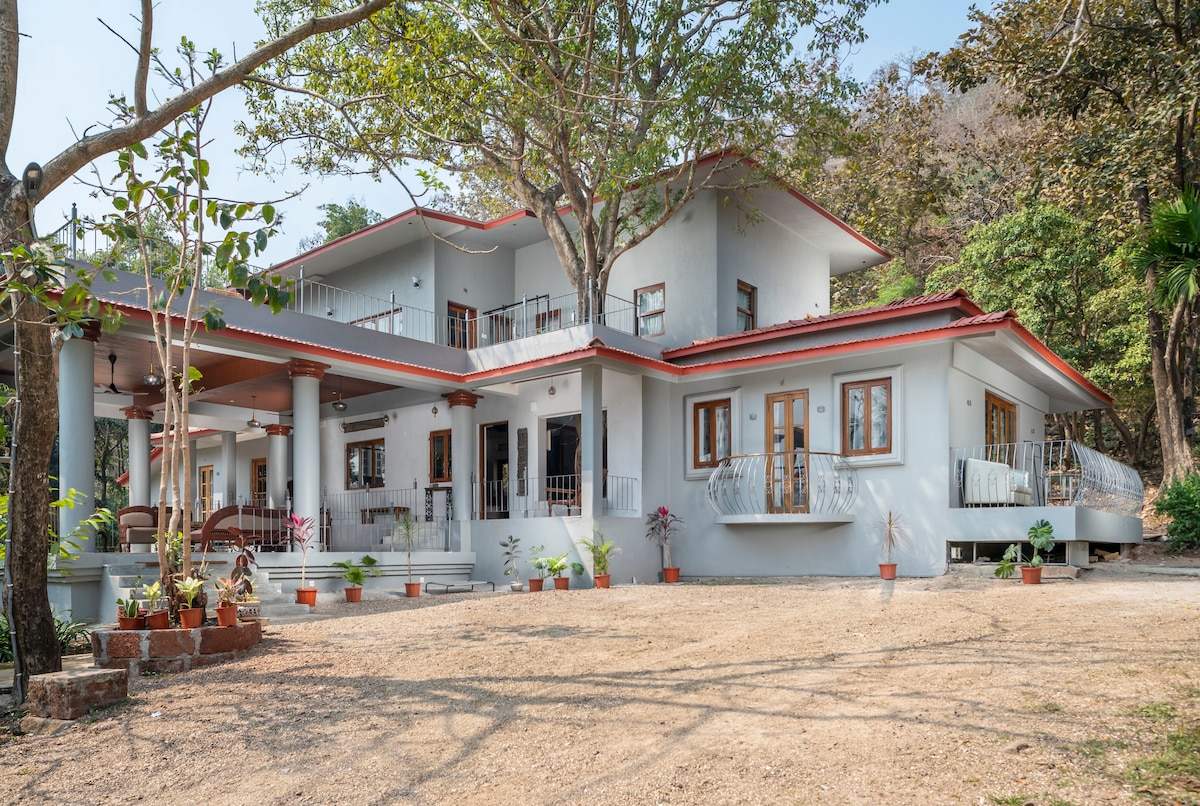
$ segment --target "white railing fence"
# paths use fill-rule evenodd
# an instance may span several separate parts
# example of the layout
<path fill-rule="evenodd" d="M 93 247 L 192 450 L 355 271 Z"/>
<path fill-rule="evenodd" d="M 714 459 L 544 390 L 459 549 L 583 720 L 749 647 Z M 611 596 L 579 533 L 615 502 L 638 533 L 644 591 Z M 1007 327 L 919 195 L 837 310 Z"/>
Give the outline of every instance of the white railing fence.
<path fill-rule="evenodd" d="M 580 475 L 569 474 L 504 481 L 492 480 L 474 484 L 474 518 L 479 519 L 491 519 L 509 517 L 539 517 L 580 515 Z M 637 478 L 605 474 L 603 495 L 605 515 L 624 516 L 640 516 L 640 484 Z"/>
<path fill-rule="evenodd" d="M 1040 506 L 1077 506 L 1124 515 L 1134 516 L 1140 512 L 1144 499 L 1143 483 L 1135 470 L 1091 448 L 1069 440 L 1054 440 L 1042 442 L 1025 442 L 955 448 L 951 450 L 954 485 L 951 506 L 990 506 L 1012 504 Z M 1005 467 L 1017 473 L 1011 489 L 1028 490 L 1027 496 L 1006 494 L 1003 488 L 1011 475 L 1006 473 L 987 473 L 992 465 L 1001 470 Z M 972 490 L 972 484 L 981 476 L 1000 480 L 984 482 L 984 495 Z"/>
<path fill-rule="evenodd" d="M 426 491 L 414 489 L 370 489 L 327 493 L 323 499 L 323 519 L 330 527 L 329 545 L 331 551 L 406 551 L 407 547 L 400 537 L 399 530 L 406 514 L 415 521 L 415 549 L 448 551 L 455 550 L 452 531 L 441 500 L 434 502 L 432 517 L 427 514 Z"/>
<path fill-rule="evenodd" d="M 750 453 L 722 459 L 709 478 L 706 498 L 719 515 L 821 514 L 847 514 L 855 502 L 858 489 L 857 473 L 836 454 L 806 451 Z"/>

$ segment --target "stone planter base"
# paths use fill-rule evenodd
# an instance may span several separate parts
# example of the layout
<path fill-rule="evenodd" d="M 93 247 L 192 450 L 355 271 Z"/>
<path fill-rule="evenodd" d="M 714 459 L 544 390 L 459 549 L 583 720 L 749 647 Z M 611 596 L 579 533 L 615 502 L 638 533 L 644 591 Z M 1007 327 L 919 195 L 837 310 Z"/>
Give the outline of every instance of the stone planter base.
<path fill-rule="evenodd" d="M 95 666 L 108 669 L 126 669 L 130 675 L 158 672 L 178 672 L 235 659 L 263 639 L 259 621 L 250 621 L 227 627 L 203 627 L 192 629 L 180 629 L 125 631 L 98 629 L 92 632 L 92 649 Z"/>

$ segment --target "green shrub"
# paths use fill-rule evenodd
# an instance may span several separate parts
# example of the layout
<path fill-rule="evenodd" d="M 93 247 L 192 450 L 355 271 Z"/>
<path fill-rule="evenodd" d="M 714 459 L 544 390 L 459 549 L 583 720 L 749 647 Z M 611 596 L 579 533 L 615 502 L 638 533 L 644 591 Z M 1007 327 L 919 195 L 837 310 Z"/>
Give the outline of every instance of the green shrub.
<path fill-rule="evenodd" d="M 61 619 L 55 615 L 56 630 L 62 654 L 66 654 L 70 651 L 81 649 L 89 638 L 90 632 L 82 622 Z M 8 623 L 3 613 L 0 611 L 0 663 L 13 662 L 10 631 Z"/>
<path fill-rule="evenodd" d="M 1179 481 L 1163 487 L 1161 494 L 1155 505 L 1155 509 L 1158 514 L 1170 516 L 1173 520 L 1166 530 L 1170 541 L 1170 550 L 1178 552 L 1187 549 L 1200 548 L 1200 474 L 1192 473 Z"/>

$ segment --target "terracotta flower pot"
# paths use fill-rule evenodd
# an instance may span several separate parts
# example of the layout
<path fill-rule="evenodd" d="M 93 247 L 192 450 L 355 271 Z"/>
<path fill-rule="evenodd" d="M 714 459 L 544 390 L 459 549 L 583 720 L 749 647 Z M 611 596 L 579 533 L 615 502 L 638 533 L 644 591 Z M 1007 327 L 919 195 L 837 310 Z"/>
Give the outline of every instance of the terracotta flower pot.
<path fill-rule="evenodd" d="M 1022 580 L 1023 584 L 1040 584 L 1042 575 L 1042 566 L 1021 566 Z"/>
<path fill-rule="evenodd" d="M 146 624 L 148 629 L 168 629 L 170 625 L 169 610 L 163 609 L 148 614 L 146 618 Z"/>
<path fill-rule="evenodd" d="M 295 588 L 296 603 L 311 606 L 316 606 L 317 588 L 313 587 Z"/>
<path fill-rule="evenodd" d="M 534 578 L 528 579 L 529 592 L 539 592 L 543 591 L 544 583 L 544 578 Z"/>
<path fill-rule="evenodd" d="M 405 593 L 407 598 L 415 598 L 420 596 L 421 592 L 421 582 L 405 582 Z"/>
<path fill-rule="evenodd" d="M 663 567 L 663 579 L 664 583 L 679 583 L 680 568 L 678 567 Z"/>
<path fill-rule="evenodd" d="M 896 573 L 897 563 L 879 563 L 879 570 L 880 578 L 884 580 L 892 580 L 896 579 Z"/>
<path fill-rule="evenodd" d="M 204 619 L 204 609 L 195 607 L 191 608 L 182 607 L 178 610 L 181 628 L 188 629 L 197 628 L 202 626 Z"/>
<path fill-rule="evenodd" d="M 345 598 L 346 602 L 362 602 L 363 587 L 359 586 L 352 586 L 344 588 Z"/>
<path fill-rule="evenodd" d="M 553 580 L 555 590 L 569 590 L 570 577 L 554 577 Z"/>
<path fill-rule="evenodd" d="M 594 576 L 594 583 L 596 588 L 602 588 L 606 589 L 610 587 L 610 583 L 611 575 L 606 573 L 607 574 L 598 574 Z"/>
<path fill-rule="evenodd" d="M 225 627 L 233 626 L 237 624 L 237 609 L 236 605 L 231 604 L 227 606 L 218 606 L 216 609 L 216 615 L 218 626 Z"/>
<path fill-rule="evenodd" d="M 122 615 L 117 616 L 119 630 L 142 630 L 146 629 L 146 620 L 144 616 L 127 617 Z"/>

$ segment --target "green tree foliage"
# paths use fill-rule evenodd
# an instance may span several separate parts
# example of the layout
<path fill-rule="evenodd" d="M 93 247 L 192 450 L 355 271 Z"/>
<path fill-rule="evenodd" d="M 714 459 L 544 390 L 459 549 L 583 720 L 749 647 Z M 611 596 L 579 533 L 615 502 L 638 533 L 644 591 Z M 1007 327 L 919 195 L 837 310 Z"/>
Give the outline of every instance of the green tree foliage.
<path fill-rule="evenodd" d="M 1153 202 L 1174 198 L 1197 179 L 1196 75 L 1200 73 L 1200 16 L 1192 3 L 1167 4 L 1154 0 L 1005 0 L 989 13 L 972 10 L 974 26 L 940 62 L 940 75 L 954 88 L 965 89 L 995 80 L 1015 94 L 1014 112 L 1045 123 L 1039 149 L 1027 153 L 1039 195 L 1059 202 L 1122 239 L 1134 238 L 1148 222 Z M 1164 472 L 1168 481 L 1190 472 L 1195 465 L 1184 432 L 1184 404 L 1192 395 L 1196 368 L 1195 321 L 1200 312 L 1197 300 L 1175 299 L 1166 310 L 1159 306 L 1159 284 L 1153 266 L 1144 274 L 1144 299 Z"/>
<path fill-rule="evenodd" d="M 1155 511 L 1159 514 L 1171 517 L 1174 521 L 1166 527 L 1171 549 L 1178 552 L 1189 549 L 1200 549 L 1200 474 L 1192 473 L 1172 483 L 1165 484 L 1155 505 Z"/>
<path fill-rule="evenodd" d="M 512 197 L 538 217 L 581 302 L 590 285 L 603 295 L 615 259 L 659 228 L 704 187 L 747 184 L 749 180 L 697 164 L 708 153 L 734 147 L 769 169 L 779 169 L 778 142 L 791 136 L 817 141 L 841 119 L 836 105 L 847 89 L 835 72 L 842 48 L 863 38 L 858 20 L 873 0 L 843 2 L 726 0 L 693 5 L 657 0 L 548 0 L 533 13 L 522 0 L 449 0 L 394 8 L 346 36 L 317 38 L 280 61 L 271 83 L 260 83 L 250 97 L 252 150 L 264 158 L 277 145 L 299 139 L 307 144 L 294 161 L 307 170 L 380 174 L 414 158 L 455 173 L 484 172 L 505 182 Z M 266 0 L 260 9 L 270 31 L 293 23 L 310 5 L 302 0 Z M 804 34 L 812 37 L 807 54 L 796 54 L 794 42 Z M 564 203 L 580 224 L 578 231 L 558 213 Z"/>
<path fill-rule="evenodd" d="M 1131 458 L 1139 459 L 1145 435 L 1133 436 L 1126 422 L 1139 420 L 1148 402 L 1144 391 L 1149 370 L 1149 355 L 1140 285 L 1127 269 L 1128 254 L 1086 222 L 1049 203 L 1032 203 L 991 223 L 975 227 L 955 262 L 936 270 L 928 279 L 927 291 L 963 289 L 986 310 L 1014 310 L 1023 325 L 1096 384 L 1114 394 L 1123 420 L 1115 423 L 1121 431 Z M 1062 417 L 1069 438 L 1078 438 L 1080 428 Z"/>
<path fill-rule="evenodd" d="M 382 216 L 377 212 L 366 207 L 351 196 L 345 206 L 335 203 L 319 204 L 317 209 L 324 213 L 324 218 L 318 223 L 324 232 L 313 235 L 300 241 L 299 248 L 305 251 L 361 230 L 382 220 Z"/>

